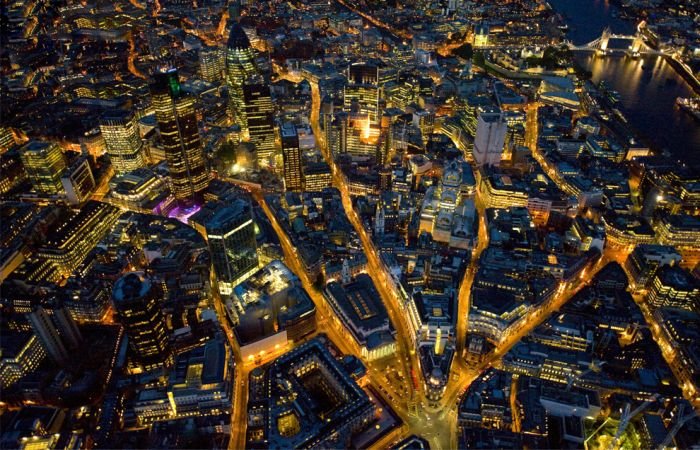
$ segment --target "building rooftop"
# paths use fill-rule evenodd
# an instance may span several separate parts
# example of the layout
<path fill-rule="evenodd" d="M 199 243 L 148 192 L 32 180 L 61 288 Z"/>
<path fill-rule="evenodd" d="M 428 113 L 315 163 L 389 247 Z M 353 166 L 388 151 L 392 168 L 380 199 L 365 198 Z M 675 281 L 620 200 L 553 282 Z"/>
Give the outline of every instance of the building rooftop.
<path fill-rule="evenodd" d="M 266 418 L 263 428 L 264 438 L 256 440 L 271 449 L 307 448 L 312 447 L 341 448 L 346 446 L 353 433 L 368 425 L 375 408 L 367 395 L 350 376 L 339 361 L 333 356 L 319 338 L 305 343 L 280 357 L 257 372 L 251 374 L 249 404 L 249 414 L 255 412 Z"/>
<path fill-rule="evenodd" d="M 238 303 L 239 309 L 239 321 L 234 330 L 239 341 L 243 346 L 274 334 L 283 329 L 294 321 L 315 313 L 315 306 L 296 275 L 278 259 L 266 265 L 233 289 L 233 297 Z"/>
<path fill-rule="evenodd" d="M 352 282 L 344 285 L 335 281 L 327 284 L 324 292 L 325 296 L 331 300 L 331 304 L 348 326 L 358 342 L 364 343 L 369 349 L 374 348 L 384 343 L 388 340 L 393 340 L 394 329 L 389 320 L 388 314 L 374 285 L 369 275 L 361 273 Z"/>

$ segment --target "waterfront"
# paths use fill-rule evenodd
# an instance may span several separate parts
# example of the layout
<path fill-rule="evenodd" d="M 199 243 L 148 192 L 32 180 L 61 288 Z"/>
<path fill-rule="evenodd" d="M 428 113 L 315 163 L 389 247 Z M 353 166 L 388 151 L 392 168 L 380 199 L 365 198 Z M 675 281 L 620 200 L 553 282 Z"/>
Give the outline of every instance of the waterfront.
<path fill-rule="evenodd" d="M 700 124 L 676 106 L 674 101 L 678 97 L 690 97 L 694 95 L 691 86 L 662 57 L 650 56 L 634 59 L 623 56 L 598 57 L 590 53 L 580 53 L 575 56 L 578 63 L 591 72 L 594 82 L 606 81 L 612 89 L 619 91 L 621 98 L 621 108 L 629 120 L 631 126 L 639 132 L 653 148 L 668 151 L 675 157 L 689 164 L 700 166 Z M 614 33 L 633 34 L 636 25 L 613 16 L 616 8 L 608 2 L 601 0 L 550 0 L 550 5 L 563 16 L 570 27 L 567 38 L 577 45 L 584 44 L 597 38 L 608 25 Z M 611 41 L 611 46 L 619 46 L 625 43 Z"/>

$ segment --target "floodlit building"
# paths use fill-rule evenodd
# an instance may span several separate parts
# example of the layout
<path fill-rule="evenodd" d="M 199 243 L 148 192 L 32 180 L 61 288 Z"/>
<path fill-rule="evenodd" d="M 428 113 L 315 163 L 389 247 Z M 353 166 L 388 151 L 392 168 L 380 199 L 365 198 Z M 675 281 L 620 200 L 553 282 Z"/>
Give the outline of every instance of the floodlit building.
<path fill-rule="evenodd" d="M 299 145 L 299 138 L 297 132 L 296 127 L 293 123 L 287 122 L 281 128 L 282 153 L 284 164 L 284 174 L 285 190 L 298 192 L 303 190 L 304 174 L 302 173 L 301 152 Z"/>
<path fill-rule="evenodd" d="M 262 167 L 266 167 L 270 166 L 276 153 L 274 113 L 274 109 L 269 86 L 260 78 L 250 79 L 242 88 L 243 96 L 243 100 L 247 123 L 247 127 L 251 143 L 255 146 L 257 156 L 258 166 Z"/>
<path fill-rule="evenodd" d="M 257 245 L 255 235 L 255 225 L 252 214 L 252 207 L 248 201 L 241 199 L 236 199 L 230 203 L 218 209 L 205 223 L 206 235 L 219 288 L 221 294 L 228 295 L 238 283 L 257 270 L 258 264 Z"/>
<path fill-rule="evenodd" d="M 351 338 L 356 342 L 361 351 L 362 356 L 371 360 L 378 359 L 396 352 L 395 331 L 388 317 L 386 310 L 374 285 L 369 275 L 362 273 L 355 277 L 350 283 L 342 284 L 336 281 L 328 283 L 323 293 L 344 326 Z"/>
<path fill-rule="evenodd" d="M 240 346 L 242 358 L 246 361 L 262 357 L 266 354 L 287 348 L 288 343 L 296 342 L 315 329 L 315 306 L 298 277 L 279 260 L 275 260 L 262 268 L 233 289 L 232 299 L 227 303 L 229 315 L 234 325 L 234 331 Z"/>
<path fill-rule="evenodd" d="M 508 126 L 500 111 L 496 110 L 481 112 L 478 117 L 474 141 L 473 156 L 477 165 L 491 165 L 496 166 L 500 165 L 501 158 L 503 153 Z"/>
<path fill-rule="evenodd" d="M 59 194 L 63 192 L 63 186 L 61 182 L 61 177 L 66 166 L 66 160 L 58 144 L 33 140 L 22 146 L 20 150 L 20 158 L 30 181 L 35 189 L 40 192 L 46 194 Z"/>
<path fill-rule="evenodd" d="M 125 173 L 137 169 L 145 167 L 146 163 L 143 143 L 139 134 L 138 122 L 135 115 L 132 112 L 124 110 L 114 110 L 103 114 L 100 119 L 100 130 L 106 146 L 107 154 L 114 169 L 117 174 Z"/>

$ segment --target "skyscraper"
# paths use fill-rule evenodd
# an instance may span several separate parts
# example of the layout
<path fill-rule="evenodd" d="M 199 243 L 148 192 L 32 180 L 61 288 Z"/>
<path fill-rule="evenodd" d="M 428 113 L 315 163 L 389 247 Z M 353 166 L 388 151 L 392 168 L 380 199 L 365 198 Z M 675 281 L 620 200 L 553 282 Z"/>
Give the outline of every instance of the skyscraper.
<path fill-rule="evenodd" d="M 124 110 L 116 110 L 104 113 L 100 119 L 100 131 L 105 141 L 106 149 L 113 167 L 117 174 L 128 172 L 135 169 L 145 167 L 145 160 L 142 141 L 139 134 L 136 118 L 132 112 Z"/>
<path fill-rule="evenodd" d="M 368 118 L 371 122 L 375 122 L 379 120 L 379 90 L 378 86 L 379 74 L 379 70 L 376 65 L 360 63 L 357 63 L 350 66 L 347 71 L 348 83 L 344 90 L 344 110 L 349 111 L 356 112 Z"/>
<path fill-rule="evenodd" d="M 4 153 L 15 145 L 15 140 L 11 129 L 7 127 L 0 126 L 0 153 Z"/>
<path fill-rule="evenodd" d="M 63 173 L 61 180 L 68 202 L 74 205 L 78 205 L 89 199 L 96 186 L 96 183 L 87 156 L 82 156 L 74 162 Z"/>
<path fill-rule="evenodd" d="M 244 103 L 243 86 L 248 77 L 259 73 L 255 63 L 255 55 L 248 38 L 241 26 L 237 22 L 233 22 L 232 24 L 226 51 L 226 80 L 228 88 L 230 109 L 236 123 L 240 126 L 243 131 L 247 130 L 248 124 Z"/>
<path fill-rule="evenodd" d="M 153 103 L 172 182 L 174 195 L 180 205 L 188 205 L 197 200 L 208 185 L 209 175 L 206 169 L 202 146 L 198 130 L 194 98 L 185 94 L 181 89 L 176 68 L 156 72 L 154 81 L 150 86 Z"/>
<path fill-rule="evenodd" d="M 271 98 L 270 89 L 268 85 L 260 77 L 255 78 L 243 86 L 245 110 L 247 118 L 250 140 L 255 146 L 257 154 L 258 165 L 261 167 L 269 166 L 271 159 L 275 153 L 274 109 Z"/>
<path fill-rule="evenodd" d="M 216 46 L 207 46 L 200 49 L 199 54 L 200 74 L 203 80 L 210 82 L 216 82 L 222 79 L 222 76 L 224 69 L 225 62 L 223 48 Z"/>
<path fill-rule="evenodd" d="M 158 289 L 141 272 L 132 272 L 123 276 L 115 283 L 112 293 L 113 303 L 119 320 L 124 327 L 133 353 L 146 370 L 151 370 L 159 367 L 172 365 L 173 357 L 169 347 L 165 321 L 161 311 Z"/>
<path fill-rule="evenodd" d="M 301 161 L 301 151 L 299 145 L 299 141 L 296 126 L 290 122 L 286 122 L 281 128 L 282 153 L 284 162 L 284 174 L 285 190 L 299 192 L 303 190 L 303 179 Z"/>
<path fill-rule="evenodd" d="M 255 234 L 255 226 L 250 203 L 242 199 L 237 199 L 217 211 L 205 224 L 208 243 L 215 272 L 217 276 L 220 292 L 225 295 L 230 294 L 234 286 L 238 284 L 243 276 L 256 270 L 258 265 L 257 246 Z"/>
<path fill-rule="evenodd" d="M 32 140 L 24 145 L 20 151 L 20 157 L 29 178 L 32 184 L 36 190 L 46 194 L 57 194 L 63 192 L 63 188 L 61 180 L 62 173 L 66 167 L 66 160 L 59 146 L 55 143 Z"/>
<path fill-rule="evenodd" d="M 484 111 L 478 115 L 474 144 L 473 154 L 476 164 L 480 166 L 485 165 L 490 165 L 499 166 L 504 148 L 506 134 L 508 129 L 507 124 L 500 111 Z"/>

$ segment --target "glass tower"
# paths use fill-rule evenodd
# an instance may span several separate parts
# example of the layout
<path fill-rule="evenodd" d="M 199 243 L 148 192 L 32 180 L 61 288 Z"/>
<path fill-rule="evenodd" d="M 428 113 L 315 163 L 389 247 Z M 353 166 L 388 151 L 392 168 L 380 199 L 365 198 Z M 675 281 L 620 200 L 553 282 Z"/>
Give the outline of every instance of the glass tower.
<path fill-rule="evenodd" d="M 281 132 L 282 152 L 284 164 L 284 174 L 285 190 L 299 192 L 303 190 L 303 179 L 301 161 L 301 153 L 297 131 L 293 123 L 287 122 L 281 128 Z"/>
<path fill-rule="evenodd" d="M 274 156 L 276 148 L 275 139 L 274 114 L 274 110 L 269 87 L 259 76 L 257 78 L 246 83 L 243 88 L 245 108 L 247 119 L 250 142 L 254 144 L 256 150 L 258 165 L 261 167 L 269 166 L 271 160 Z"/>
<path fill-rule="evenodd" d="M 257 247 L 255 233 L 255 227 L 250 203 L 242 199 L 238 199 L 220 209 L 205 223 L 207 238 L 213 265 L 217 278 L 220 292 L 225 295 L 230 294 L 234 286 L 247 274 L 257 269 L 258 264 Z"/>
<path fill-rule="evenodd" d="M 158 71 L 155 75 L 155 80 L 150 86 L 153 104 L 172 182 L 174 196 L 180 205 L 187 206 L 198 200 L 208 185 L 209 177 L 206 167 L 198 129 L 194 98 L 185 94 L 181 89 L 176 68 Z"/>
<path fill-rule="evenodd" d="M 61 180 L 61 176 L 66 167 L 66 160 L 59 146 L 55 143 L 32 140 L 22 147 L 20 153 L 20 157 L 29 178 L 35 189 L 45 194 L 58 194 L 63 192 L 63 188 Z"/>
<path fill-rule="evenodd" d="M 249 128 L 244 105 L 243 86 L 248 77 L 258 74 L 260 73 L 255 63 L 255 55 L 248 38 L 241 26 L 237 22 L 233 22 L 232 24 L 226 51 L 226 78 L 229 94 L 230 109 L 234 119 L 235 123 L 239 125 L 244 132 Z"/>
<path fill-rule="evenodd" d="M 100 119 L 100 129 L 106 145 L 108 155 L 114 169 L 117 174 L 125 173 L 140 168 L 145 167 L 145 158 L 143 152 L 143 145 L 140 137 L 136 118 L 132 112 L 124 110 L 115 110 L 104 114 Z"/>

